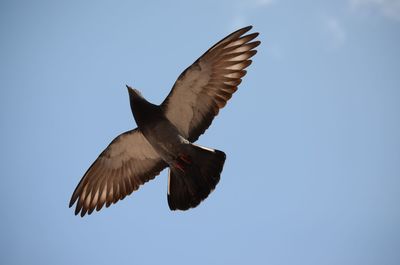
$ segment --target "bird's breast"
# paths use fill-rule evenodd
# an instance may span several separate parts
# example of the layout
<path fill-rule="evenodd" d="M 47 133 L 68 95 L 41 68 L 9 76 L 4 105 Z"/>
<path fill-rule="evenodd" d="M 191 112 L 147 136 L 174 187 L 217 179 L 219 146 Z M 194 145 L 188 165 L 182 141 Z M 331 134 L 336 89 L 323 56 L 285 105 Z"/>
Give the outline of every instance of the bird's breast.
<path fill-rule="evenodd" d="M 183 144 L 188 143 L 186 139 L 181 136 L 177 128 L 165 118 L 147 125 L 141 129 L 145 137 L 152 146 L 164 161 L 168 162 L 173 160 L 176 156 L 180 149 Z"/>

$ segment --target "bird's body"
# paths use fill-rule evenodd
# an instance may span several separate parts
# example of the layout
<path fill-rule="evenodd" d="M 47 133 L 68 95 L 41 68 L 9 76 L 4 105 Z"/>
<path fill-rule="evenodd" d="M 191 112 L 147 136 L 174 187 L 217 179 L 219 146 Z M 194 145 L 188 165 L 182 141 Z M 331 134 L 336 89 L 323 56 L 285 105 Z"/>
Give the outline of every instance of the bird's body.
<path fill-rule="evenodd" d="M 87 171 L 74 191 L 70 203 L 70 207 L 77 201 L 75 215 L 80 212 L 82 216 L 121 200 L 160 173 L 164 168 L 169 167 L 168 184 L 168 203 L 171 210 L 185 210 L 195 207 L 210 194 L 219 181 L 226 157 L 224 152 L 200 146 L 193 144 L 209 126 L 214 118 L 236 90 L 246 72 L 244 69 L 251 64 L 250 58 L 256 54 L 254 48 L 259 45 L 260 41 L 253 41 L 259 33 L 243 35 L 252 28 L 249 26 L 236 31 L 213 46 L 180 75 L 170 93 L 161 105 L 156 105 L 149 102 L 142 96 L 140 92 L 127 86 L 129 94 L 131 109 L 138 128 L 121 134 L 112 141 Z"/>
<path fill-rule="evenodd" d="M 160 157 L 170 168 L 168 195 L 168 200 L 170 208 L 174 210 L 177 209 L 185 210 L 189 208 L 197 206 L 215 187 L 218 182 L 225 160 L 225 154 L 221 151 L 200 147 L 193 144 L 186 139 L 164 114 L 162 107 L 151 103 L 142 97 L 140 92 L 127 86 L 130 98 L 131 108 L 134 117 L 139 129 L 148 142 Z"/>
<path fill-rule="evenodd" d="M 182 146 L 189 143 L 179 132 L 177 128 L 166 118 L 160 106 L 151 103 L 144 99 L 138 91 L 127 86 L 130 97 L 131 109 L 134 117 L 139 129 L 146 139 L 160 156 L 167 164 L 171 164 L 179 152 L 183 148 Z"/>

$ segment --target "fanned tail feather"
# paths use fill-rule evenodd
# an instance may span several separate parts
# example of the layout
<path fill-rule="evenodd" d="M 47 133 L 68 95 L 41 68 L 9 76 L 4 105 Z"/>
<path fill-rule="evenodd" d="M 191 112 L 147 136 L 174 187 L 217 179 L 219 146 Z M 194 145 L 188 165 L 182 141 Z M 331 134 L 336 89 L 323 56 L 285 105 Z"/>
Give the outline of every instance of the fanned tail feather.
<path fill-rule="evenodd" d="M 191 144 L 188 152 L 180 155 L 172 166 L 170 165 L 168 189 L 168 203 L 171 210 L 186 210 L 190 208 L 193 208 L 200 204 L 215 188 L 220 179 L 220 175 L 222 171 L 226 156 L 224 152 L 217 150 L 210 149 Z"/>

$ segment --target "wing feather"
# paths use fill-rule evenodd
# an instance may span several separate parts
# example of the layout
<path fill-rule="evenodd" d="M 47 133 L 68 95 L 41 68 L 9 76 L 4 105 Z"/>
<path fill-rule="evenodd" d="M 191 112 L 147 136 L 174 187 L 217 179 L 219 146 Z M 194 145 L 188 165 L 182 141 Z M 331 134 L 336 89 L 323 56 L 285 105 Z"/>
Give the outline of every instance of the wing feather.
<path fill-rule="evenodd" d="M 135 129 L 124 133 L 116 137 L 89 168 L 82 178 L 75 190 L 71 198 L 70 207 L 77 201 L 75 213 L 83 216 L 87 213 L 90 214 L 95 210 L 99 211 L 105 204 L 108 207 L 129 195 L 141 185 L 152 179 L 162 171 L 167 165 L 158 155 L 139 130 Z"/>
<path fill-rule="evenodd" d="M 244 34 L 250 30 L 251 26 L 240 29 L 231 34 L 213 46 L 181 74 L 175 83 L 170 93 L 161 106 L 167 118 L 177 127 L 181 134 L 191 141 L 195 141 L 210 125 L 215 116 L 218 115 L 219 109 L 224 107 L 241 82 L 241 78 L 246 75 L 246 69 L 252 62 L 251 57 L 255 55 L 257 51 L 253 49 L 261 43 L 258 41 L 253 41 L 258 35 L 258 33 Z"/>

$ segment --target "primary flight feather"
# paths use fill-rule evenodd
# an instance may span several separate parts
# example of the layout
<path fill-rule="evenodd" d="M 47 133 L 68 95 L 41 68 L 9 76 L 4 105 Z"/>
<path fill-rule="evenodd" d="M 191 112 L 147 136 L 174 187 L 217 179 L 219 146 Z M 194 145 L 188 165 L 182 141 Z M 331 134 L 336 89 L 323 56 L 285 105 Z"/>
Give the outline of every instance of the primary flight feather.
<path fill-rule="evenodd" d="M 255 48 L 261 43 L 255 40 L 259 33 L 245 34 L 253 27 L 249 26 L 232 33 L 214 45 L 182 73 L 176 81 L 170 93 L 161 105 L 155 105 L 144 99 L 140 92 L 127 86 L 130 100 L 131 109 L 138 128 L 121 134 L 112 141 L 85 173 L 75 190 L 70 201 L 70 208 L 77 202 L 75 212 L 83 217 L 86 213 L 91 214 L 95 209 L 99 211 L 105 204 L 106 208 L 129 195 L 141 185 L 157 176 L 164 168 L 169 167 L 168 186 L 168 203 L 171 210 L 185 210 L 195 207 L 210 194 L 219 181 L 225 160 L 225 153 L 221 151 L 203 147 L 193 144 L 210 125 L 213 119 L 224 106 L 236 90 L 246 72 L 245 68 L 252 64 L 250 58 L 256 54 Z"/>

